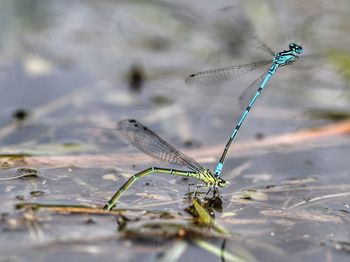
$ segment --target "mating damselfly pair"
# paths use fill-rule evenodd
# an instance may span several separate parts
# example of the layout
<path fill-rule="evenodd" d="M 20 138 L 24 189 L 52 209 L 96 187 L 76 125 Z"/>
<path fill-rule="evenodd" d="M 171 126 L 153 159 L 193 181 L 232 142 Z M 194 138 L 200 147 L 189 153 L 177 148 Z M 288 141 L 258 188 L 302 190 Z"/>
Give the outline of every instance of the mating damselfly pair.
<path fill-rule="evenodd" d="M 183 170 L 155 167 L 151 167 L 132 176 L 113 196 L 103 208 L 110 211 L 125 191 L 135 182 L 140 178 L 152 173 L 167 174 L 171 175 L 196 178 L 204 183 L 204 186 L 216 189 L 218 187 L 223 187 L 228 184 L 220 177 L 227 153 L 243 122 L 259 96 L 272 76 L 274 75 L 279 67 L 292 64 L 297 60 L 303 51 L 302 46 L 295 43 L 291 43 L 288 50 L 276 53 L 264 44 L 260 47 L 271 55 L 273 59 L 243 65 L 233 66 L 199 72 L 191 75 L 186 79 L 186 83 L 191 84 L 200 84 L 231 79 L 249 72 L 260 67 L 270 65 L 267 71 L 250 85 L 247 89 L 257 87 L 255 94 L 250 100 L 240 119 L 236 125 L 225 147 L 214 173 L 209 169 L 203 167 L 193 159 L 182 153 L 162 139 L 152 131 L 135 120 L 131 119 L 123 120 L 118 123 L 117 127 L 123 136 L 133 145 L 145 153 L 161 161 L 169 164 L 188 168 L 188 170 Z"/>

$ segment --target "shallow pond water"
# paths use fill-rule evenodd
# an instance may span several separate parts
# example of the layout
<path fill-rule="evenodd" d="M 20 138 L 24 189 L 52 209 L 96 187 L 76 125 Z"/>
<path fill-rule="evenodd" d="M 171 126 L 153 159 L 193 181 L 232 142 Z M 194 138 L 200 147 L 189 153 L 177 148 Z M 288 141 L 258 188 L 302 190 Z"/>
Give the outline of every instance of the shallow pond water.
<path fill-rule="evenodd" d="M 0 193 L 0 261 L 186 261 L 197 259 L 203 261 L 348 261 L 350 249 L 350 138 L 349 74 L 350 62 L 350 27 L 348 16 L 350 4 L 347 0 L 294 2 L 290 1 L 106 1 L 15 1 L 3 1 L 0 13 Z M 145 155 L 126 143 L 115 129 L 116 123 L 125 118 L 136 118 L 170 143 L 206 167 L 214 169 L 230 133 L 242 112 L 237 99 L 242 91 L 263 72 L 257 70 L 221 85 L 198 87 L 185 85 L 184 79 L 190 74 L 202 70 L 269 59 L 268 55 L 256 48 L 255 34 L 275 50 L 285 50 L 293 40 L 303 45 L 306 55 L 294 65 L 280 68 L 247 118 L 229 152 L 223 172 L 223 178 L 231 183 L 216 195 L 200 189 L 196 199 L 190 197 L 197 180 L 156 174 L 140 179 L 122 197 L 112 212 L 106 212 L 100 209 L 129 177 L 151 166 L 169 167 Z"/>

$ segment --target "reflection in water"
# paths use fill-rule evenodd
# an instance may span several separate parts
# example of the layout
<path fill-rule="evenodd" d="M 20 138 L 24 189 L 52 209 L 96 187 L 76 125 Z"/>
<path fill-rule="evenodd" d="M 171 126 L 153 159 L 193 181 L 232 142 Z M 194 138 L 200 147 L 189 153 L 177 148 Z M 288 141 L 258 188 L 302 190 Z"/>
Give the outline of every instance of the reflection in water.
<path fill-rule="evenodd" d="M 196 200 L 208 213 L 212 218 L 215 218 L 215 213 L 214 211 L 221 213 L 223 210 L 221 197 L 218 195 L 214 195 L 211 197 L 207 197 L 207 196 L 202 200 L 201 200 L 197 197 L 191 197 L 194 195 L 191 193 L 187 194 L 187 195 L 192 204 L 191 204 L 184 209 L 185 211 L 194 217 L 198 217 L 198 213 L 194 205 L 193 204 L 193 200 Z"/>
<path fill-rule="evenodd" d="M 221 247 L 221 256 L 220 254 L 221 258 L 221 261 L 224 262 L 226 261 L 224 255 L 225 248 L 226 244 L 226 240 L 223 240 Z"/>

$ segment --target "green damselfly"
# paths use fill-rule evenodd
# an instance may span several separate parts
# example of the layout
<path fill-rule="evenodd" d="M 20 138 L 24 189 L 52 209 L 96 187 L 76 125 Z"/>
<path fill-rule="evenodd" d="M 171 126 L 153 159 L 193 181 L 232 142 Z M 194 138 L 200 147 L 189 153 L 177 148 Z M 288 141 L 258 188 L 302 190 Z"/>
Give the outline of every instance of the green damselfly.
<path fill-rule="evenodd" d="M 182 170 L 157 167 L 150 167 L 130 177 L 127 181 L 113 196 L 103 208 L 110 211 L 126 190 L 128 189 L 139 179 L 153 173 L 164 174 L 186 177 L 192 177 L 204 182 L 204 186 L 216 189 L 218 187 L 223 187 L 229 183 L 220 178 L 215 176 L 211 170 L 203 167 L 197 162 L 188 156 L 184 154 L 168 143 L 152 131 L 134 119 L 126 119 L 121 121 L 117 124 L 117 128 L 122 135 L 127 140 L 133 145 L 146 154 L 161 161 L 172 165 L 186 167 L 188 170 Z"/>

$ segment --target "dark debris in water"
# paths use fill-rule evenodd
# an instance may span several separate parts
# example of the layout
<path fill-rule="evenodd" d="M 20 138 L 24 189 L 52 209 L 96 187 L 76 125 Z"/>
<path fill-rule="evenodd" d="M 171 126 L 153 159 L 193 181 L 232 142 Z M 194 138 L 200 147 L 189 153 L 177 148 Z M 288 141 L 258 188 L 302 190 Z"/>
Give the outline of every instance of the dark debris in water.
<path fill-rule="evenodd" d="M 170 44 L 169 39 L 168 39 L 164 37 L 156 36 L 158 37 L 151 37 L 144 39 L 144 45 L 151 50 L 159 52 L 164 52 L 169 48 Z"/>
<path fill-rule="evenodd" d="M 160 106 L 164 106 L 169 105 L 175 102 L 174 101 L 172 98 L 171 98 L 167 96 L 161 95 L 156 95 L 152 97 L 151 101 L 155 104 Z"/>
<path fill-rule="evenodd" d="M 40 227 L 40 223 L 43 219 L 43 218 L 39 216 L 35 209 L 34 209 L 30 207 L 25 207 L 27 208 L 22 209 L 20 213 L 19 214 L 15 214 L 3 213 L 0 215 L 0 221 L 3 227 L 2 226 L 3 231 L 27 231 L 29 227 L 30 228 L 36 228 Z M 35 230 L 32 232 L 35 234 Z"/>
<path fill-rule="evenodd" d="M 25 199 L 24 195 L 18 195 L 15 197 L 18 201 L 19 200 L 23 201 Z"/>
<path fill-rule="evenodd" d="M 346 253 L 350 254 L 350 242 L 345 241 L 331 240 L 332 241 L 325 242 L 321 242 L 322 247 L 323 246 L 327 246 L 333 248 L 337 250 L 346 252 Z"/>
<path fill-rule="evenodd" d="M 176 239 L 213 238 L 224 238 L 228 236 L 217 230 L 218 226 L 214 227 L 215 223 L 211 216 L 213 216 L 214 209 L 221 208 L 222 202 L 218 195 L 211 199 L 206 198 L 201 202 L 197 199 L 193 199 L 194 206 L 190 216 L 185 216 L 180 214 L 163 211 L 154 211 L 127 209 L 121 209 L 110 211 L 78 205 L 77 206 L 33 203 L 21 203 L 17 204 L 16 208 L 25 214 L 29 209 L 32 213 L 41 209 L 50 210 L 56 213 L 68 215 L 78 214 L 93 215 L 108 215 L 115 216 L 118 226 L 118 230 L 123 237 L 127 239 L 132 239 L 136 241 L 150 240 L 163 241 Z M 85 222 L 87 224 L 95 224 L 96 222 L 93 218 L 89 217 Z M 35 196 L 40 196 L 45 192 L 39 191 L 32 191 L 31 194 Z M 207 221 L 209 218 L 209 222 L 204 224 L 199 221 Z"/>
<path fill-rule="evenodd" d="M 45 194 L 45 192 L 43 191 L 37 190 L 35 191 L 31 191 L 30 194 L 35 197 L 39 197 Z"/>
<path fill-rule="evenodd" d="M 22 121 L 26 120 L 29 116 L 30 114 L 28 110 L 22 109 L 18 109 L 12 113 L 12 117 L 16 120 L 18 121 Z"/>
<path fill-rule="evenodd" d="M 345 120 L 350 118 L 350 112 L 348 111 L 330 110 L 309 110 L 309 111 L 305 113 L 310 117 L 316 119 L 323 119 L 335 121 L 340 121 Z"/>
<path fill-rule="evenodd" d="M 24 179 L 31 179 L 38 178 L 38 175 L 39 171 L 37 169 L 33 168 L 26 168 L 22 167 L 24 168 L 18 168 L 17 171 L 17 175 L 18 175 L 22 176 L 19 178 Z"/>
<path fill-rule="evenodd" d="M 6 181 L 18 179 L 31 180 L 35 179 L 39 179 L 38 173 L 39 173 L 37 169 L 33 168 L 28 168 L 25 167 L 21 168 L 17 168 L 16 171 L 11 174 L 0 178 L 0 181 Z"/>
<path fill-rule="evenodd" d="M 98 223 L 96 222 L 97 221 L 93 219 L 93 218 L 89 218 L 87 219 L 83 222 L 87 225 L 90 225 Z"/>
<path fill-rule="evenodd" d="M 257 133 L 255 136 L 256 139 L 259 140 L 263 140 L 265 137 L 266 136 L 262 133 Z"/>
<path fill-rule="evenodd" d="M 197 140 L 193 139 L 189 140 L 187 140 L 184 142 L 184 146 L 190 148 L 200 148 L 201 144 L 201 142 Z"/>
<path fill-rule="evenodd" d="M 63 147 L 70 148 L 80 147 L 80 144 L 78 143 L 70 142 L 66 142 L 62 144 Z"/>
<path fill-rule="evenodd" d="M 146 80 L 146 76 L 145 72 L 143 68 L 140 64 L 133 64 L 129 70 L 128 75 L 127 73 L 128 84 L 129 90 L 133 92 L 137 93 L 141 92 L 142 89 Z"/>
<path fill-rule="evenodd" d="M 26 155 L 12 155 L 2 154 L 4 155 L 0 155 L 0 168 L 5 169 L 6 169 L 17 166 L 26 164 L 25 163 L 25 156 L 28 156 Z"/>
<path fill-rule="evenodd" d="M 125 230 L 128 224 L 131 220 L 125 216 L 123 215 L 121 215 L 117 217 L 116 221 L 118 225 L 118 231 L 122 231 Z"/>
<path fill-rule="evenodd" d="M 186 224 L 180 221 L 176 222 L 172 221 L 155 221 L 153 222 L 147 222 L 138 227 L 125 229 L 123 232 L 125 238 L 140 239 L 150 239 L 169 240 L 179 238 L 184 239 L 207 238 L 222 238 L 224 236 L 208 228 L 199 227 L 193 224 Z"/>

